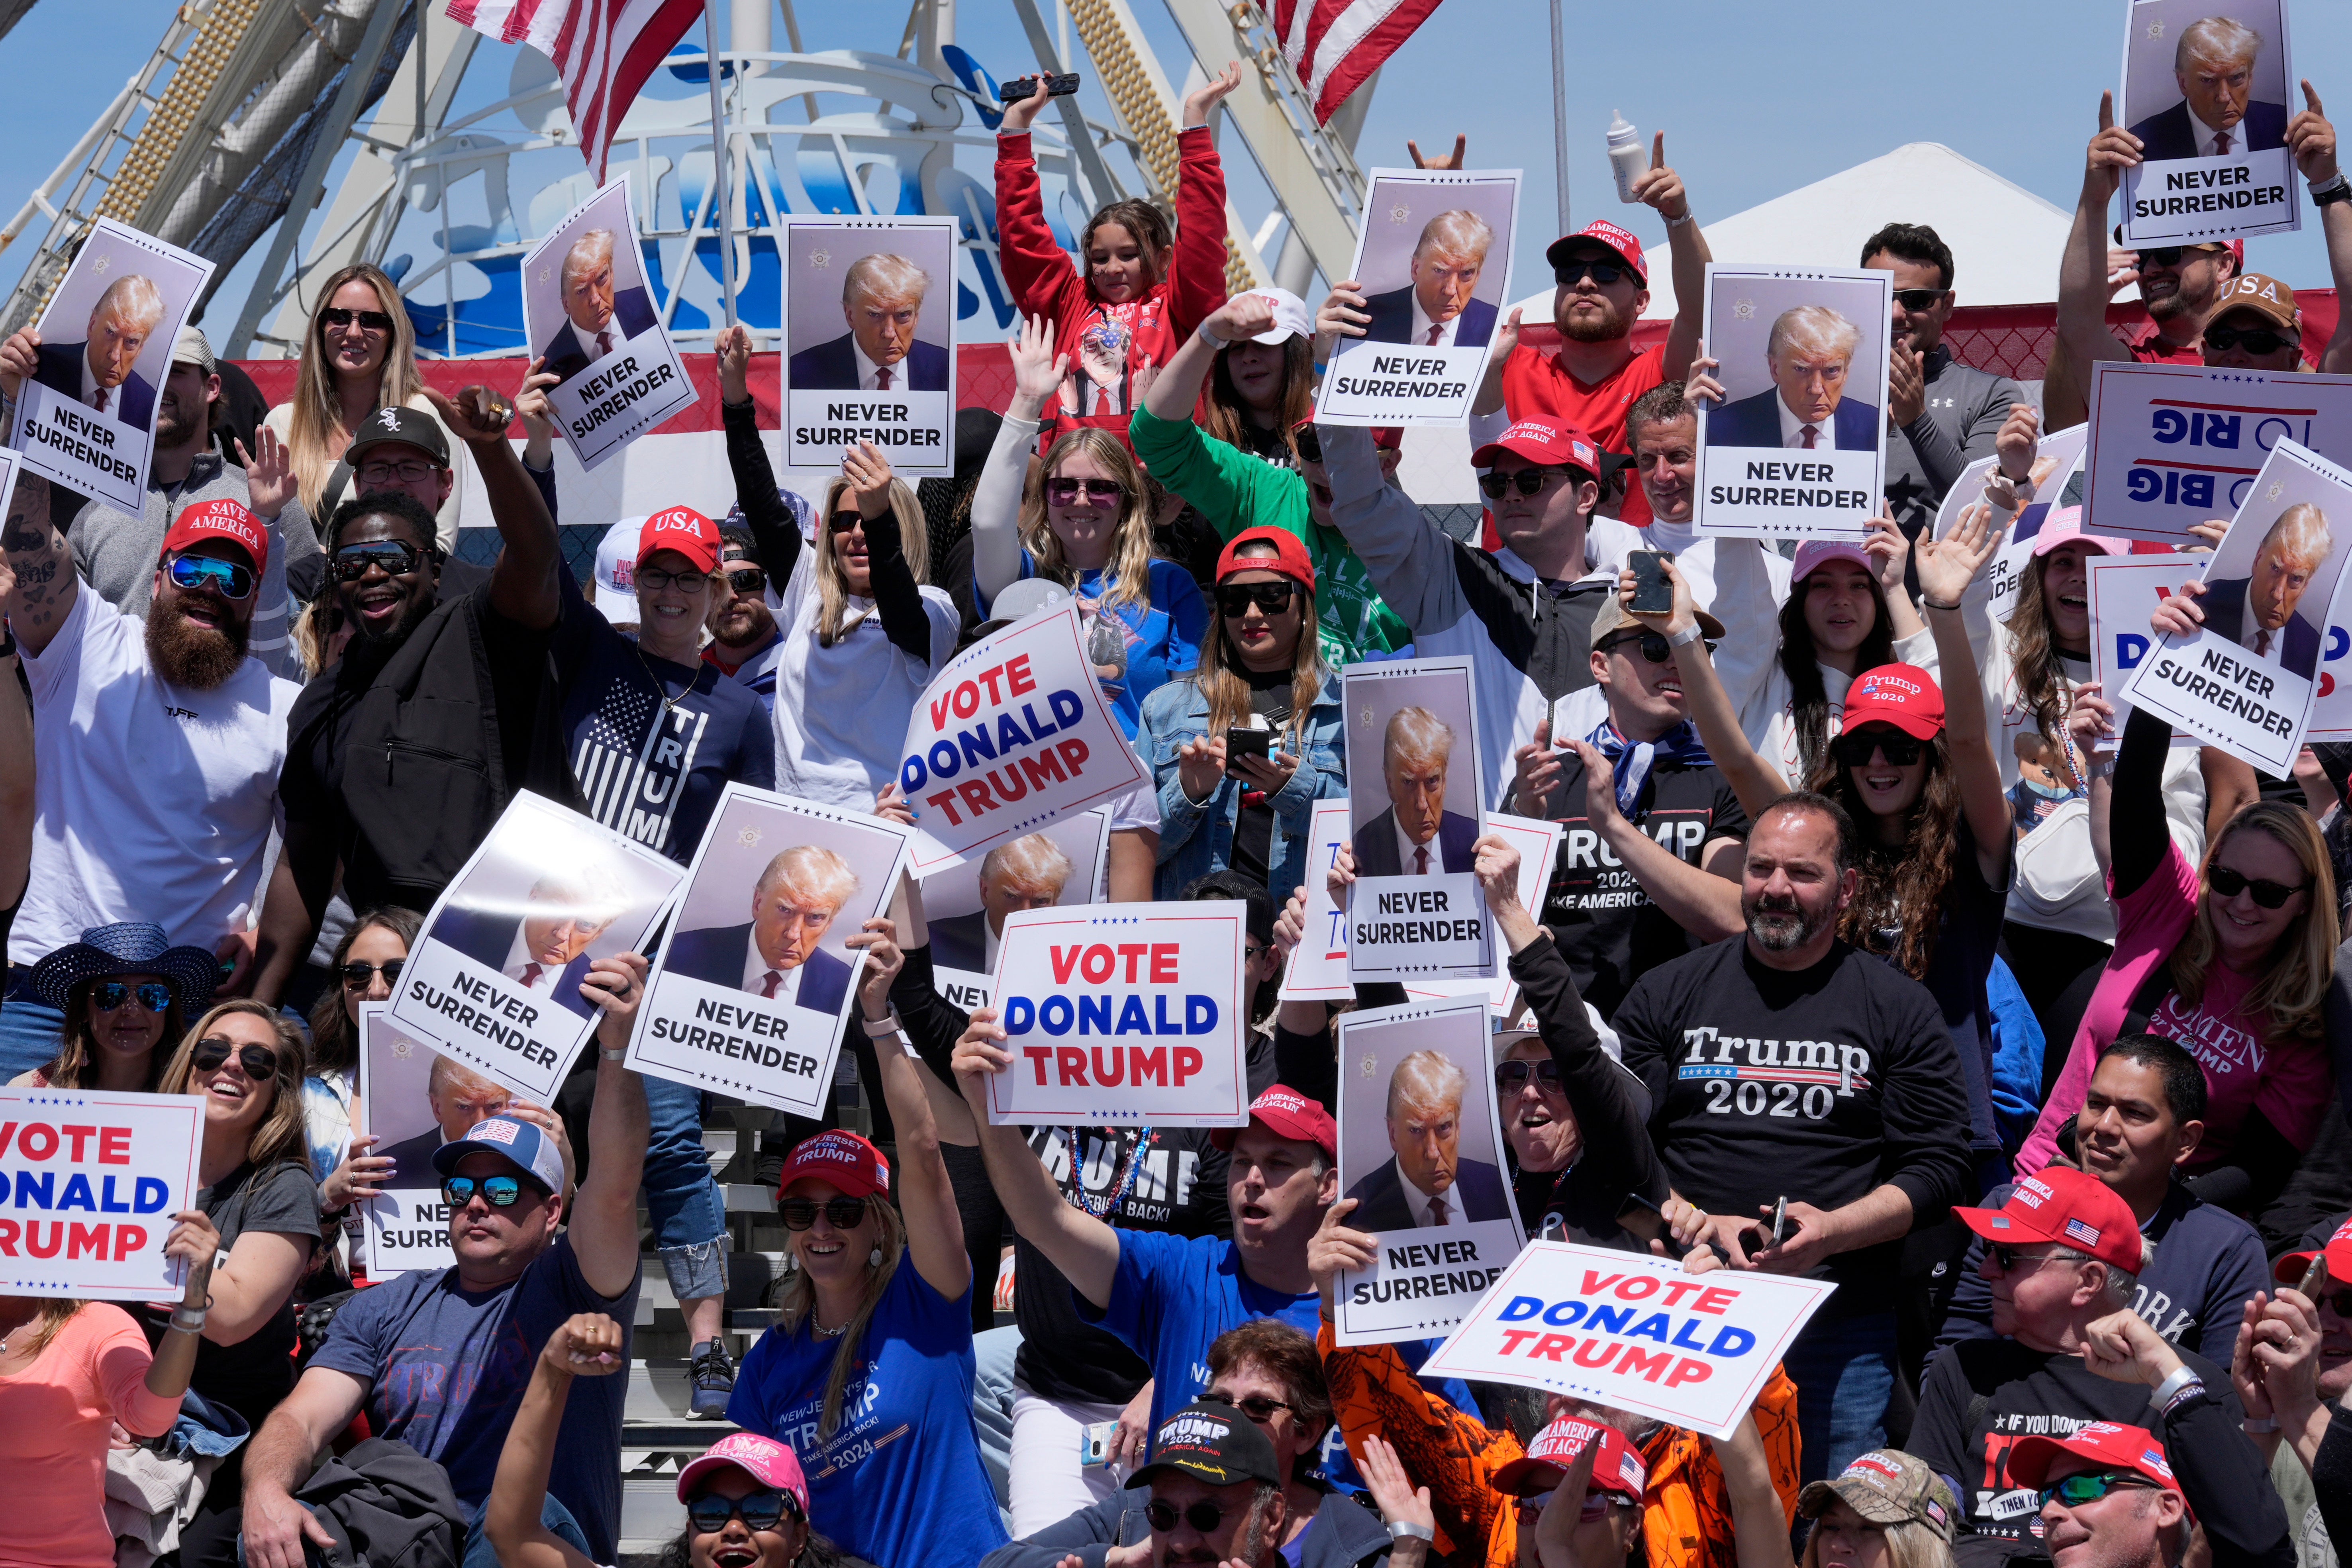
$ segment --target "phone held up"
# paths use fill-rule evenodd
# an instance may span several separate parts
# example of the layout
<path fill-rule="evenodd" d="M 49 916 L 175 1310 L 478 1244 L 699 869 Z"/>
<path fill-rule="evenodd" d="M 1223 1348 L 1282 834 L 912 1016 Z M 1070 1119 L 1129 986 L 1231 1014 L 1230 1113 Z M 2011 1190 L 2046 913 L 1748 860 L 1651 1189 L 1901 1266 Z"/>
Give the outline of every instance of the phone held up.
<path fill-rule="evenodd" d="M 1038 77 L 1029 76 L 1004 82 L 1000 89 L 1000 98 L 1004 104 L 1011 104 L 1025 100 L 1035 93 L 1038 83 Z M 1079 80 L 1077 73 L 1047 74 L 1045 80 L 1049 97 L 1071 96 L 1077 91 Z"/>
<path fill-rule="evenodd" d="M 1628 552 L 1627 562 L 1635 577 L 1635 588 L 1630 609 L 1637 615 L 1663 615 L 1670 613 L 1673 607 L 1673 585 L 1664 571 L 1664 563 L 1673 559 L 1673 552 L 1637 551 Z"/>

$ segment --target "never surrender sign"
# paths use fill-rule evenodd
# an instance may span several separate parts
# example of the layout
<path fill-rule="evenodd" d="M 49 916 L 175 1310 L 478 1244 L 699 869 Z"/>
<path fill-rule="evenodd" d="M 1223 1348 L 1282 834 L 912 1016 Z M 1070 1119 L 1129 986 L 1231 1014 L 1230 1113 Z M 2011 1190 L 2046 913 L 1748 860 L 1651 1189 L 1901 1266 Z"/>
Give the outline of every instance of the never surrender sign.
<path fill-rule="evenodd" d="M 992 1124 L 1075 1123 L 1197 1127 L 1241 1126 L 1247 1122 L 1245 905 L 1236 900 L 1017 910 L 1004 921 L 993 991 L 1013 1065 L 990 1081 Z"/>
<path fill-rule="evenodd" d="M 2198 522 L 2235 514 L 2251 495 L 2254 478 L 2278 443 L 2290 440 L 2319 453 L 2352 458 L 2352 376 L 2095 361 L 2093 365 L 2082 524 L 2084 531 L 2185 546 L 2200 542 L 2189 531 Z"/>
<path fill-rule="evenodd" d="M 903 476 L 948 475 L 953 470 L 953 380 L 957 217 L 913 216 L 853 216 L 789 214 L 782 219 L 784 347 L 782 386 L 785 464 L 794 468 L 837 467 L 844 449 L 866 442 L 880 450 Z"/>
<path fill-rule="evenodd" d="M 205 1103 L 200 1096 L 0 1088 L 0 1294 L 144 1300 L 175 1297 L 182 1288 L 179 1267 L 162 1251 L 175 1214 L 189 1207 L 195 1189 Z"/>
<path fill-rule="evenodd" d="M 558 421 L 583 469 L 593 469 L 626 445 L 695 401 L 695 393 L 658 314 L 645 276 L 626 175 L 603 187 L 567 216 L 527 256 L 522 270 L 527 340 L 548 371 L 563 378 L 548 394 Z"/>
<path fill-rule="evenodd" d="M 1076 603 L 1066 600 L 981 640 L 950 661 L 928 687 L 911 719 L 902 749 L 900 781 L 919 828 L 908 868 L 919 879 L 1038 830 L 1057 818 L 1130 791 L 1150 777 L 1102 697 L 1086 651 Z"/>
<path fill-rule="evenodd" d="M 1641 1414 L 1717 1437 L 1729 1437 L 1796 1335 L 1837 1287 L 1827 1281 L 1753 1272 L 1688 1274 L 1674 1260 L 1557 1242 L 1532 1242 L 1522 1251 L 1479 1304 L 1420 1370 L 1424 1377 L 1454 1376 L 1529 1386 Z"/>

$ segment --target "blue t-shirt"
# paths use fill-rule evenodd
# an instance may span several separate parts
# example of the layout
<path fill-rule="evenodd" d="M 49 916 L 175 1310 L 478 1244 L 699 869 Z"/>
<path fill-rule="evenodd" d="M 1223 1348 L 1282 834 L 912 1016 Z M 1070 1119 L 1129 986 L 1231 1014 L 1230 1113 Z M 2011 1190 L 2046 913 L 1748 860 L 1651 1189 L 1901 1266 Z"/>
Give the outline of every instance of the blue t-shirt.
<path fill-rule="evenodd" d="M 910 1258 L 902 1258 L 875 1307 L 859 1346 L 866 1363 L 845 1384 L 839 1424 L 829 1440 L 819 1439 L 818 1426 L 836 1341 L 814 1337 L 805 1320 L 789 1335 L 771 1327 L 744 1356 L 726 1413 L 729 1421 L 793 1447 L 809 1480 L 813 1526 L 847 1552 L 884 1568 L 918 1568 L 931 1562 L 971 1564 L 1008 1542 L 983 1463 L 970 1415 L 975 1375 L 969 1290 L 950 1300 L 925 1281 Z"/>
<path fill-rule="evenodd" d="M 568 571 L 562 574 L 562 608 L 552 638 L 566 753 L 590 816 L 681 864 L 691 861 L 726 782 L 732 780 L 767 790 L 775 784 L 773 724 L 756 693 L 708 663 L 677 665 L 645 653 L 583 597 Z"/>
<path fill-rule="evenodd" d="M 1139 731 L 1142 699 L 1175 676 L 1197 668 L 1200 647 L 1206 634 L 1209 608 L 1198 584 L 1186 569 L 1174 562 L 1155 558 L 1150 561 L 1149 604 L 1122 603 L 1109 614 L 1126 627 L 1127 672 L 1110 703 L 1128 739 L 1132 742 Z M 1100 600 L 1107 591 L 1106 574 L 1100 569 L 1080 574 L 1075 588 L 1079 598 L 1089 602 Z M 1037 575 L 1035 559 L 1023 548 L 1020 576 L 1024 579 Z M 987 595 L 974 584 L 975 601 L 984 620 L 987 613 Z"/>
<path fill-rule="evenodd" d="M 604 1312 L 622 1325 L 625 1360 L 635 1314 L 636 1279 L 619 1298 L 604 1299 L 584 1279 L 567 1234 L 534 1260 L 514 1284 L 478 1293 L 460 1289 L 455 1268 L 407 1273 L 360 1291 L 339 1310 L 313 1364 L 342 1372 L 371 1385 L 365 1408 L 373 1435 L 398 1439 L 443 1466 L 459 1500 L 472 1508 L 486 1500 L 510 1426 L 539 1354 L 554 1328 L 579 1312 Z M 548 1488 L 578 1519 L 597 1562 L 614 1561 L 621 1510 L 620 1435 L 627 1377 L 577 1378 L 565 1407 Z"/>

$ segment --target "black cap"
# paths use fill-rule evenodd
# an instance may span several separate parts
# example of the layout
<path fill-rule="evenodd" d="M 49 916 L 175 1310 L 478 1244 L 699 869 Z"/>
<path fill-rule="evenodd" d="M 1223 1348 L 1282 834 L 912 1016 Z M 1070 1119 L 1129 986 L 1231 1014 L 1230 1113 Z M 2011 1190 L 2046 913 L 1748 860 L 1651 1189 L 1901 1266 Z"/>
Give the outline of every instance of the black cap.
<path fill-rule="evenodd" d="M 1184 885 L 1177 895 L 1180 901 L 1236 900 L 1246 902 L 1245 926 L 1249 933 L 1262 942 L 1271 942 L 1275 917 L 1274 905 L 1267 889 L 1256 880 L 1229 868 L 1202 875 Z"/>
<path fill-rule="evenodd" d="M 396 405 L 379 408 L 368 416 L 345 449 L 344 460 L 356 468 L 364 450 L 380 444 L 403 444 L 426 452 L 437 467 L 447 468 L 450 465 L 447 439 L 438 420 L 429 412 Z"/>
<path fill-rule="evenodd" d="M 1202 1399 L 1184 1407 L 1162 1421 L 1155 1436 L 1151 1461 L 1135 1471 L 1127 1484 L 1130 1488 L 1147 1486 L 1162 1474 L 1191 1476 L 1214 1487 L 1253 1481 L 1273 1485 L 1283 1484 L 1271 1442 L 1260 1429 L 1232 1405 Z"/>

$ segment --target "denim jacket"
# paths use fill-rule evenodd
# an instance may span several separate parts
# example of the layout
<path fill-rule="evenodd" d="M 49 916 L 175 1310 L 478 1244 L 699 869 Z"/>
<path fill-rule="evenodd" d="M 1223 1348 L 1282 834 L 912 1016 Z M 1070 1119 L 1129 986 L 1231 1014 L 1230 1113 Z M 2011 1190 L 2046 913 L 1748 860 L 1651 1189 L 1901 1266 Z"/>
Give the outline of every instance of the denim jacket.
<path fill-rule="evenodd" d="M 1195 804 L 1184 793 L 1177 763 L 1182 747 L 1209 729 L 1209 703 L 1196 680 L 1180 678 L 1150 692 L 1144 700 L 1137 748 L 1154 773 L 1160 819 L 1155 897 L 1169 900 L 1193 879 L 1229 867 L 1243 785 L 1232 775 L 1223 776 L 1209 800 Z M 1327 672 L 1324 685 L 1306 720 L 1301 763 L 1288 783 L 1270 799 L 1276 816 L 1268 848 L 1269 890 L 1278 907 L 1307 877 L 1307 839 L 1313 801 L 1344 795 L 1347 789 L 1342 748 L 1343 707 L 1338 673 Z"/>

